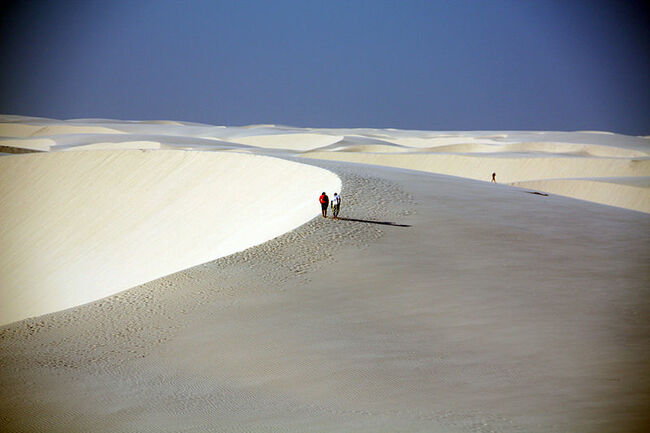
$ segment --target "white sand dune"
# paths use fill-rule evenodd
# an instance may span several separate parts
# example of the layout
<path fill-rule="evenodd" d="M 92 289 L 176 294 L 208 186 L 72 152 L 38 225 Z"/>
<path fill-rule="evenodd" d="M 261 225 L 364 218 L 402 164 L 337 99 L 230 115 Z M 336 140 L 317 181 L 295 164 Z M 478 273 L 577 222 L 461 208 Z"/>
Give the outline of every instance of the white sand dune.
<path fill-rule="evenodd" d="M 24 138 L 31 137 L 38 131 L 43 127 L 39 125 L 34 125 L 19 123 L 8 123 L 0 123 L 0 137 Z"/>
<path fill-rule="evenodd" d="M 650 213 L 650 186 L 645 177 L 641 184 L 626 184 L 616 180 L 612 181 L 597 179 L 550 179 L 533 181 L 513 182 L 514 186 L 536 190 L 613 206 L 635 210 L 641 212 Z"/>
<path fill-rule="evenodd" d="M 143 152 L 139 151 L 87 151 L 12 156 L 0 158 L 1 269 L 0 282 L 3 297 L 0 306 L 0 325 L 79 305 L 180 270 L 263 242 L 304 223 L 319 212 L 313 205 L 313 198 L 322 188 L 337 189 L 340 184 L 337 177 L 323 170 L 267 157 L 178 151 Z"/>
<path fill-rule="evenodd" d="M 306 151 L 330 145 L 336 143 L 342 139 L 342 136 L 336 136 L 320 134 L 300 133 L 292 134 L 255 135 L 250 136 L 234 137 L 227 140 L 232 142 L 265 148 L 278 149 L 284 149 L 298 151 Z"/>
<path fill-rule="evenodd" d="M 17 123 L 0 123 L 0 136 L 5 137 L 12 137 L 21 138 L 47 136 L 52 136 L 62 134 L 102 133 L 117 134 L 121 133 L 121 131 L 103 126 L 98 126 L 74 125 L 70 124 L 62 125 L 37 125 Z"/>
<path fill-rule="evenodd" d="M 49 151 L 51 147 L 57 143 L 54 140 L 45 138 L 14 138 L 4 139 L 0 138 L 0 146 L 15 147 L 15 148 L 32 150 L 41 151 Z"/>
<path fill-rule="evenodd" d="M 63 134 L 95 134 L 99 133 L 114 134 L 118 134 L 122 133 L 121 131 L 103 126 L 86 126 L 56 125 L 47 125 L 49 126 L 44 126 L 31 134 L 31 136 L 53 136 Z"/>
<path fill-rule="evenodd" d="M 411 150 L 406 147 L 375 138 L 354 135 L 351 136 L 346 136 L 332 145 L 319 148 L 318 151 L 330 151 L 334 152 L 338 151 L 347 152 L 382 152 L 386 153 L 391 152 L 403 152 Z"/>
<path fill-rule="evenodd" d="M 400 146 L 394 145 L 370 144 L 348 144 L 339 142 L 334 145 L 340 145 L 342 146 L 331 149 L 333 151 L 348 152 L 367 153 L 385 153 L 400 152 L 404 152 L 404 148 Z"/>
<path fill-rule="evenodd" d="M 144 150 L 161 149 L 161 143 L 153 141 L 129 141 L 125 140 L 120 142 L 94 142 L 91 144 L 81 145 L 72 147 L 62 148 L 61 150 L 67 151 L 90 150 Z"/>
<path fill-rule="evenodd" d="M 251 147 L 214 138 L 204 138 L 168 135 L 160 135 L 156 133 L 142 134 L 108 134 L 104 133 L 94 134 L 61 134 L 44 138 L 0 138 L 0 146 L 12 147 L 42 151 L 89 150 L 152 149 L 154 148 L 211 150 L 234 149 L 243 149 Z"/>
<path fill-rule="evenodd" d="M 650 288 L 648 281 L 650 210 L 650 138 L 591 132 L 501 131 L 415 131 L 362 128 L 299 128 L 278 125 L 214 126 L 187 122 L 96 119 L 59 120 L 0 115 L 0 147 L 47 152 L 0 156 L 0 358 L 0 428 L 1 432 L 50 431 L 85 432 L 307 431 L 501 432 L 644 432 L 649 430 Z M 321 218 L 316 198 L 322 192 L 343 191 L 343 212 L 339 221 Z M 488 183 L 494 171 L 499 185 Z"/>
<path fill-rule="evenodd" d="M 500 142 L 495 140 L 478 137 L 466 136 L 461 135 L 457 136 L 445 136 L 447 135 L 431 137 L 409 137 L 385 135 L 384 140 L 407 147 L 420 148 L 434 148 L 440 146 L 446 146 L 454 144 L 464 144 L 468 143 L 483 144 L 500 144 Z"/>
<path fill-rule="evenodd" d="M 0 137 L 23 138 L 35 136 L 46 136 L 51 139 L 66 135 L 95 134 L 118 135 L 114 138 L 119 139 L 120 134 L 142 134 L 193 136 L 197 136 L 201 134 L 210 135 L 212 131 L 224 129 L 223 127 L 186 122 L 160 121 L 123 121 L 103 119 L 78 119 L 67 121 L 62 121 L 50 119 L 7 116 L 0 116 Z M 177 134 L 178 130 L 183 133 Z"/>
<path fill-rule="evenodd" d="M 576 132 L 585 133 L 595 134 L 610 135 L 615 135 L 614 133 L 606 131 L 595 131 L 586 130 L 582 131 L 578 131 Z"/>
<path fill-rule="evenodd" d="M 650 174 L 650 159 L 597 158 L 553 157 L 544 156 L 530 157 L 519 155 L 507 155 L 503 156 L 490 154 L 485 156 L 410 153 L 390 153 L 320 152 L 309 152 L 303 155 L 312 158 L 345 161 L 404 168 L 451 175 L 480 180 L 489 181 L 493 172 L 497 173 L 497 180 L 504 183 L 551 178 L 592 177 L 596 175 L 604 177 L 642 177 Z"/>
<path fill-rule="evenodd" d="M 549 138 L 573 139 L 575 141 L 538 141 L 542 133 L 532 134 L 526 133 L 520 141 L 515 133 L 507 134 L 508 142 L 488 143 L 483 138 L 469 141 L 467 136 L 450 137 L 446 134 L 440 138 L 403 138 L 403 131 L 398 138 L 390 139 L 386 135 L 381 139 L 401 143 L 401 147 L 393 148 L 378 145 L 356 144 L 348 138 L 335 147 L 304 152 L 301 156 L 311 158 L 353 162 L 402 168 L 451 175 L 490 182 L 492 173 L 497 173 L 497 182 L 523 187 L 534 188 L 547 192 L 650 213 L 646 198 L 650 190 L 646 187 L 612 187 L 599 183 L 587 183 L 584 178 L 650 178 L 650 141 L 634 137 L 628 138 L 615 135 L 604 135 L 613 142 L 609 145 L 601 143 L 595 144 L 584 143 L 584 132 L 574 137 L 567 133 L 548 133 Z"/>
<path fill-rule="evenodd" d="M 426 147 L 421 150 L 429 152 L 452 153 L 507 153 L 571 155 L 581 156 L 623 158 L 642 158 L 650 156 L 647 152 L 631 149 L 601 145 L 590 145 L 579 143 L 543 142 L 520 142 L 495 145 L 474 143 L 469 143 L 453 144 L 431 147 Z"/>
<path fill-rule="evenodd" d="M 578 179 L 650 177 L 650 140 L 646 137 L 632 137 L 597 131 L 565 132 L 525 131 L 411 131 L 391 129 L 349 128 L 328 129 L 320 128 L 301 128 L 262 124 L 239 127 L 222 127 L 186 122 L 164 121 L 119 121 L 107 119 L 77 119 L 65 122 L 48 119 L 19 116 L 0 116 L 0 145 L 34 150 L 107 149 L 174 149 L 231 152 L 304 157 L 364 163 L 427 171 L 485 181 L 490 181 L 492 172 L 497 172 L 497 182 L 523 186 L 522 182 L 536 182 L 536 187 L 552 186 L 547 192 L 571 197 L 616 206 L 630 203 L 629 209 L 648 211 L 642 204 L 645 187 L 629 188 L 606 188 L 598 192 L 599 183 L 588 188 Z M 575 179 L 571 183 L 556 179 Z M 561 182 L 568 185 L 560 189 Z"/>

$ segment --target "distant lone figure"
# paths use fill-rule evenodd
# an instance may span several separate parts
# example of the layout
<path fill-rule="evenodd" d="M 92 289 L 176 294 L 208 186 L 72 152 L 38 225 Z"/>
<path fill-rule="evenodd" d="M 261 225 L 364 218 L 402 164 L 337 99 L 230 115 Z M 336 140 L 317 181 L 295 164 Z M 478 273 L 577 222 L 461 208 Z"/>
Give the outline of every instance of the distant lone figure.
<path fill-rule="evenodd" d="M 333 219 L 338 219 L 338 215 L 340 210 L 341 198 L 341 196 L 336 193 L 334 193 L 334 195 L 331 201 L 331 205 L 333 214 Z"/>
<path fill-rule="evenodd" d="M 329 198 L 325 192 L 323 192 L 319 198 L 319 201 L 321 205 L 322 211 L 322 215 L 325 219 L 327 217 L 327 213 L 329 202 Z"/>
<path fill-rule="evenodd" d="M 492 178 L 491 182 L 494 183 L 496 183 L 496 173 L 492 173 Z"/>

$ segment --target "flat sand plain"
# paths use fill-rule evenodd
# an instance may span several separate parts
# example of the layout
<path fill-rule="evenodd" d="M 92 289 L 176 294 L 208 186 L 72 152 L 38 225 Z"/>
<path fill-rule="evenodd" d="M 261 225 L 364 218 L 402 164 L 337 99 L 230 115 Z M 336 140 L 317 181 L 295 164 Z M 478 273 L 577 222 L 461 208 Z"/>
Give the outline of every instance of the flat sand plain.
<path fill-rule="evenodd" d="M 158 142 L 163 147 L 212 154 L 212 167 L 219 171 L 232 153 L 252 163 L 257 159 L 306 164 L 290 175 L 283 170 L 263 171 L 265 184 L 277 177 L 289 177 L 299 194 L 313 167 L 335 174 L 342 184 L 343 209 L 340 221 L 317 217 L 266 242 L 184 270 L 161 269 L 159 278 L 83 305 L 10 323 L 0 328 L 0 422 L 3 431 L 259 431 L 572 432 L 646 431 L 650 425 L 650 334 L 649 303 L 650 215 L 640 212 L 532 190 L 421 171 L 375 165 L 307 159 L 316 144 L 326 144 L 323 153 L 359 155 L 378 143 L 386 148 L 409 145 L 411 153 L 434 133 L 385 130 L 312 130 L 308 133 L 346 137 L 331 145 L 322 137 L 306 143 L 289 142 L 286 150 L 274 139 L 268 149 L 235 137 L 290 133 L 283 127 L 224 128 L 176 122 L 60 121 L 6 116 L 7 122 L 43 127 L 52 124 L 113 129 L 121 132 L 53 135 L 49 154 L 4 156 L 0 159 L 64 157 L 101 159 L 105 151 L 74 152 L 74 146 L 122 142 Z M 632 166 L 645 163 L 643 139 L 624 137 L 610 150 Z M 625 176 L 594 171 L 589 177 L 601 177 L 608 183 L 645 188 L 647 171 Z M 500 141 L 513 133 L 440 133 L 446 146 L 457 140 Z M 613 135 L 589 133 L 547 133 L 554 140 L 591 141 L 600 146 Z M 239 192 L 254 175 L 248 173 L 218 184 Z M 180 257 L 191 253 L 194 243 L 175 249 Z M 24 266 L 38 274 L 38 259 Z M 335 150 L 337 145 L 360 147 L 348 152 Z M 141 151 L 107 151 L 119 157 Z M 9 300 L 7 287 L 2 286 L 3 303 Z M 312 196 L 312 216 L 320 213 Z M 570 156 L 574 160 L 609 157 Z M 3 206 L 18 207 L 14 197 Z M 136 272 L 126 265 L 120 272 Z M 58 282 L 51 290 L 65 290 Z M 30 139 L 8 135 L 8 140 Z M 208 238 L 212 227 L 202 228 Z M 113 227 L 110 217 L 102 225 Z"/>

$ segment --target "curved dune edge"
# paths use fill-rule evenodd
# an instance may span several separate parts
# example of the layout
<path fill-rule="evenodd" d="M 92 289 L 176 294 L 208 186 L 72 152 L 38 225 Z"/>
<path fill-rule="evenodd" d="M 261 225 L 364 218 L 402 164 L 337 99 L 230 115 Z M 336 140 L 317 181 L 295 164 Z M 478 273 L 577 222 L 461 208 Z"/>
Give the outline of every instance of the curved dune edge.
<path fill-rule="evenodd" d="M 497 182 L 525 186 L 533 189 L 532 182 L 537 182 L 535 188 L 543 191 L 594 202 L 636 210 L 645 209 L 644 201 L 648 194 L 643 188 L 603 187 L 603 181 L 587 187 L 584 180 L 579 188 L 577 179 L 573 179 L 570 185 L 565 181 L 570 178 L 627 177 L 647 177 L 650 172 L 650 159 L 631 160 L 619 158 L 540 157 L 472 156 L 461 155 L 417 154 L 376 154 L 348 152 L 316 152 L 303 153 L 303 157 L 361 163 L 395 167 L 443 174 L 485 181 L 489 181 L 493 172 L 497 172 Z M 563 183 L 558 182 L 551 184 L 551 179 L 562 179 L 566 186 L 559 187 Z M 619 197 L 619 193 L 628 198 Z M 549 190 L 543 188 L 550 186 Z"/>
<path fill-rule="evenodd" d="M 161 147 L 161 143 L 154 141 L 147 141 L 141 140 L 139 141 L 104 142 L 94 142 L 91 144 L 81 145 L 60 149 L 63 151 L 77 151 L 100 150 L 142 150 L 149 149 L 147 150 L 160 149 Z"/>
<path fill-rule="evenodd" d="M 100 133 L 117 134 L 122 134 L 123 132 L 116 129 L 103 126 L 87 125 L 73 125 L 60 121 L 56 121 L 61 124 L 34 124 L 12 123 L 7 122 L 0 123 L 0 136 L 6 137 L 23 138 L 47 136 L 53 136 L 65 134 L 88 134 L 92 133 L 96 134 Z"/>
<path fill-rule="evenodd" d="M 54 140 L 45 138 L 29 138 L 27 139 L 0 139 L 0 146 L 7 147 L 30 150 L 39 151 L 49 151 L 51 147 L 56 143 Z"/>
<path fill-rule="evenodd" d="M 260 135 L 226 138 L 227 141 L 235 143 L 274 149 L 286 149 L 300 151 L 306 151 L 334 144 L 343 139 L 343 136 L 321 134 L 305 133 L 292 133 L 290 134 L 282 134 Z"/>
<path fill-rule="evenodd" d="M 650 173 L 650 159 L 633 161 L 617 158 L 608 159 L 604 158 L 548 157 L 504 157 L 426 154 L 376 154 L 345 152 L 310 152 L 301 156 L 311 158 L 337 160 L 403 168 L 432 172 L 480 180 L 489 181 L 493 172 L 497 172 L 497 182 L 506 183 L 553 178 L 592 177 L 642 177 Z"/>
<path fill-rule="evenodd" d="M 428 152 L 457 153 L 494 154 L 511 152 L 511 153 L 534 154 L 557 155 L 569 155 L 595 157 L 610 158 L 643 158 L 648 156 L 647 152 L 619 147 L 592 144 L 552 142 L 523 142 L 521 143 L 510 143 L 497 145 L 470 143 L 462 143 L 431 147 L 420 149 Z"/>
<path fill-rule="evenodd" d="M 585 179 L 550 179 L 544 180 L 521 182 L 515 182 L 512 186 L 534 189 L 550 193 L 589 201 L 602 204 L 620 207 L 647 213 L 650 213 L 650 189 L 612 182 L 607 182 L 599 180 Z"/>
<path fill-rule="evenodd" d="M 125 151 L 61 152 L 0 157 L 0 210 L 3 220 L 0 230 L 0 294 L 0 325 L 80 305 L 177 271 L 257 245 L 295 228 L 320 213 L 315 199 L 322 190 L 339 190 L 342 182 L 335 174 L 319 168 L 269 157 L 231 153 L 193 152 L 167 150 L 149 151 Z"/>

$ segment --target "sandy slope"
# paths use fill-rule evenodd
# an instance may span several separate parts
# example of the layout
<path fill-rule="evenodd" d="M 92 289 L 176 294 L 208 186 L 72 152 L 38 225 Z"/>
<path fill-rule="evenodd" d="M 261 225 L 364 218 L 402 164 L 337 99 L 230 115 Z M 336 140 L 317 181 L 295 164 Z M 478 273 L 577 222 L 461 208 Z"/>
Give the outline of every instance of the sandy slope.
<path fill-rule="evenodd" d="M 375 153 L 369 154 L 350 152 L 311 152 L 304 155 L 313 158 L 338 160 L 413 169 L 470 178 L 477 180 L 489 181 L 493 172 L 497 172 L 497 180 L 501 183 L 506 183 L 545 179 L 589 177 L 596 175 L 600 177 L 643 177 L 650 174 L 650 159 L 631 160 L 620 158 L 595 158 L 551 157 L 541 156 L 537 157 L 515 156 L 511 157 L 455 155 Z"/>
<path fill-rule="evenodd" d="M 639 211 L 641 212 L 650 213 L 650 188 L 647 177 L 635 178 L 623 178 L 605 179 L 554 179 L 534 181 L 513 182 L 514 186 L 537 190 L 590 201 L 597 203 L 606 204 Z M 641 182 L 634 182 L 638 178 Z M 624 182 L 629 179 L 629 183 Z"/>
<path fill-rule="evenodd" d="M 0 315 L 2 323 L 51 312 L 0 326 L 0 431 L 180 431 L 631 432 L 649 429 L 650 296 L 648 278 L 650 218 L 647 208 L 650 183 L 648 138 L 589 132 L 404 131 L 389 129 L 321 129 L 266 125 L 224 127 L 172 121 L 57 120 L 0 115 L 0 145 L 38 143 L 50 152 L 0 157 Z M 343 218 L 339 221 L 321 219 L 315 198 L 321 192 L 343 189 Z M 645 213 L 560 197 L 556 193 L 639 210 Z M 552 191 L 548 196 L 530 193 L 532 189 Z M 487 183 L 494 170 L 500 185 Z M 272 238 L 258 246 L 226 255 Z"/>
<path fill-rule="evenodd" d="M 29 137 L 48 136 L 62 134 L 85 133 L 109 133 L 111 134 L 120 133 L 120 131 L 114 129 L 101 126 L 78 126 L 65 124 L 53 125 L 34 125 L 18 123 L 0 123 L 0 136 L 19 137 Z"/>
<path fill-rule="evenodd" d="M 335 143 L 341 140 L 343 136 L 336 136 L 320 134 L 298 133 L 292 134 L 283 134 L 261 135 L 238 137 L 233 137 L 229 139 L 232 142 L 265 148 L 287 149 L 301 151 L 305 151 L 327 146 Z"/>
<path fill-rule="evenodd" d="M 343 178 L 345 221 L 317 219 L 264 245 L 163 278 L 101 301 L 2 329 L 0 340 L 13 350 L 0 352 L 3 382 L 11 385 L 0 388 L 0 415 L 7 431 L 321 431 L 488 432 L 642 432 L 647 428 L 650 384 L 645 373 L 650 353 L 646 342 L 650 331 L 647 274 L 649 221 L 647 215 L 556 197 L 533 196 L 518 189 L 416 172 L 329 163 L 326 167 Z"/>
<path fill-rule="evenodd" d="M 361 128 L 351 129 L 298 128 L 274 125 L 253 125 L 242 127 L 213 126 L 186 122 L 160 121 L 120 121 L 105 119 L 79 119 L 63 122 L 57 120 L 16 116 L 0 116 L 0 146 L 44 150 L 147 148 L 163 148 L 228 151 L 288 156 L 293 155 L 315 158 L 367 163 L 428 171 L 486 181 L 496 172 L 498 182 L 522 186 L 529 185 L 546 192 L 650 213 L 650 208 L 647 203 L 648 187 L 622 188 L 609 185 L 612 178 L 640 177 L 650 179 L 650 139 L 595 131 L 566 132 L 530 131 L 418 131 Z M 607 183 L 597 182 L 586 183 L 584 179 L 601 180 Z"/>
<path fill-rule="evenodd" d="M 498 182 L 600 203 L 650 213 L 650 190 L 647 186 L 637 187 L 616 186 L 605 183 L 613 178 L 622 178 L 635 177 L 648 179 L 650 172 L 650 158 L 635 159 L 617 158 L 601 158 L 549 157 L 545 156 L 527 157 L 522 155 L 502 156 L 486 156 L 422 154 L 404 153 L 326 152 L 307 152 L 304 157 L 390 166 L 458 176 L 477 180 L 490 181 L 492 173 L 496 173 Z M 591 178 L 595 180 L 602 177 L 606 182 L 588 182 L 583 178 Z"/>
<path fill-rule="evenodd" d="M 0 324 L 6 323 L 67 308 L 97 299 L 159 277 L 236 251 L 263 242 L 302 224 L 318 213 L 311 205 L 314 197 L 324 186 L 334 190 L 340 184 L 336 177 L 324 171 L 268 157 L 177 151 L 144 152 L 140 151 L 40 153 L 0 158 L 0 213 L 3 217 L 0 235 L 2 273 L 0 279 L 2 298 L 0 305 Z"/>

